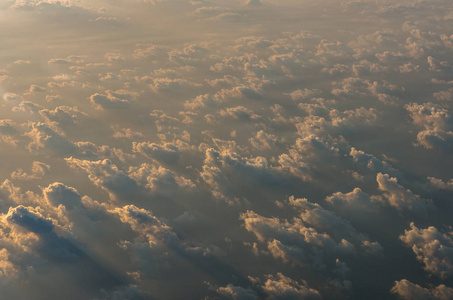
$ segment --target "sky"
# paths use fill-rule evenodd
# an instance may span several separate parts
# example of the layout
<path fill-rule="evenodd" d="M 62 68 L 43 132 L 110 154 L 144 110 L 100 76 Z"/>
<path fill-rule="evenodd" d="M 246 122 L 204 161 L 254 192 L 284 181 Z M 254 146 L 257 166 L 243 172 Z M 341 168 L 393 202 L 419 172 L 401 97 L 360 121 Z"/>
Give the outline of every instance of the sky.
<path fill-rule="evenodd" d="M 130 300 L 161 299 L 352 299 L 453 299 L 453 64 L 453 3 L 449 0 L 43 0 L 1 0 L 0 13 L 0 295 L 9 300 L 49 299 Z"/>

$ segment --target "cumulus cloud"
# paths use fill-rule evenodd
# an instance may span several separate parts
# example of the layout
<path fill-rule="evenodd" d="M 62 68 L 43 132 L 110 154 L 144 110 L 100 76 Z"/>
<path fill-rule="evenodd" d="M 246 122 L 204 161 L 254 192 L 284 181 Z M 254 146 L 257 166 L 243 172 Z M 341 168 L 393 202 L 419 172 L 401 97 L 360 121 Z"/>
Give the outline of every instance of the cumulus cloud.
<path fill-rule="evenodd" d="M 69 0 L 63 1 L 53 1 L 55 0 L 42 1 L 36 2 L 38 1 L 25 1 L 19 0 L 14 2 L 11 6 L 15 8 L 32 7 L 37 7 L 43 5 L 43 6 L 48 5 L 54 5 L 66 7 L 70 7 L 76 5 L 71 1 L 67 1 Z"/>
<path fill-rule="evenodd" d="M 96 93 L 90 96 L 90 100 L 93 105 L 98 109 L 124 109 L 128 107 L 131 103 L 131 101 L 138 95 L 135 93 L 123 90 L 119 90 L 115 91 L 108 90 L 104 93 Z"/>
<path fill-rule="evenodd" d="M 15 122 L 10 119 L 4 119 L 0 120 L 0 133 L 3 135 L 12 135 L 16 133 L 17 133 L 16 125 Z"/>
<path fill-rule="evenodd" d="M 230 150 L 217 151 L 211 147 L 205 150 L 205 158 L 203 168 L 200 174 L 203 180 L 211 187 L 213 195 L 217 198 L 223 199 L 230 203 L 240 200 L 242 192 L 246 187 L 250 183 L 264 187 L 267 186 L 278 186 L 282 180 L 281 176 L 270 168 L 268 161 L 264 157 L 245 158 Z"/>
<path fill-rule="evenodd" d="M 11 174 L 11 179 L 25 180 L 40 179 L 44 177 L 49 171 L 50 170 L 50 166 L 44 163 L 38 161 L 34 161 L 32 167 L 31 172 L 30 174 L 21 169 L 19 169 L 15 171 Z"/>
<path fill-rule="evenodd" d="M 230 299 L 451 299 L 451 212 L 453 123 L 451 114 L 453 94 L 452 67 L 453 31 L 450 0 L 422 1 L 298 1 L 252 0 L 130 1 L 14 0 L 0 6 L 0 24 L 4 30 L 0 60 L 0 176 L 0 290 L 5 299 Z"/>
<path fill-rule="evenodd" d="M 129 176 L 137 181 L 138 183 L 152 191 L 158 193 L 170 192 L 174 192 L 180 189 L 187 191 L 195 187 L 195 184 L 191 180 L 177 174 L 161 166 L 157 167 L 150 165 L 145 163 L 137 167 L 131 167 L 129 170 Z"/>
<path fill-rule="evenodd" d="M 73 168 L 79 168 L 87 172 L 90 180 L 96 185 L 108 191 L 112 199 L 125 199 L 137 197 L 140 193 L 140 189 L 139 189 L 136 181 L 120 170 L 119 170 L 117 166 L 107 159 L 96 161 L 92 161 L 77 159 L 72 157 L 65 159 L 68 165 Z"/>
<path fill-rule="evenodd" d="M 266 281 L 262 282 L 259 278 L 251 278 L 254 284 L 253 287 L 245 288 L 231 284 L 226 286 L 217 288 L 216 292 L 223 299 L 245 299 L 243 300 L 253 299 L 322 299 L 321 294 L 315 289 L 309 287 L 305 281 L 297 281 L 285 276 L 281 273 L 277 273 L 276 275 L 267 275 Z"/>
<path fill-rule="evenodd" d="M 40 150 L 38 149 L 49 150 L 58 153 L 70 154 L 74 152 L 75 148 L 72 142 L 68 141 L 60 131 L 52 124 L 37 122 L 39 123 L 31 123 L 31 130 L 24 135 L 28 136 L 32 140 L 28 146 L 29 151 Z"/>
<path fill-rule="evenodd" d="M 6 281 L 6 282 L 10 279 L 16 277 L 18 271 L 14 265 L 13 265 L 9 259 L 9 255 L 8 251 L 5 247 L 4 249 L 0 250 L 0 268 L 1 272 L 0 272 L 2 280 Z"/>
<path fill-rule="evenodd" d="M 439 300 L 450 299 L 453 295 L 453 289 L 446 286 L 442 284 L 432 288 L 424 288 L 407 280 L 408 279 L 404 279 L 396 282 L 391 291 L 391 292 L 399 296 L 403 299 L 433 299 Z"/>
<path fill-rule="evenodd" d="M 387 200 L 389 204 L 397 209 L 402 211 L 407 210 L 422 215 L 426 214 L 432 205 L 430 200 L 423 199 L 418 195 L 414 194 L 409 190 L 398 184 L 397 179 L 392 177 L 387 174 L 378 173 L 377 177 L 376 179 L 380 190 L 384 192 L 384 196 Z"/>
<path fill-rule="evenodd" d="M 95 158 L 99 159 L 100 158 L 117 159 L 121 161 L 126 161 L 132 159 L 133 155 L 126 153 L 121 149 L 116 148 L 112 148 L 106 145 L 99 146 L 93 143 L 89 142 L 78 142 L 74 144 L 77 148 L 77 154 L 78 154 L 84 157 Z"/>
<path fill-rule="evenodd" d="M 406 109 L 409 113 L 415 124 L 423 127 L 424 129 L 417 134 L 417 144 L 429 149 L 434 148 L 439 148 L 445 150 L 450 149 L 453 136 L 452 132 L 453 128 L 452 126 L 453 122 L 449 110 L 445 109 L 438 105 L 432 103 L 416 104 L 406 105 Z"/>
<path fill-rule="evenodd" d="M 444 181 L 440 179 L 433 177 L 428 177 L 428 179 L 433 186 L 440 189 L 452 190 L 453 188 L 453 179 L 447 180 L 449 181 Z"/>
<path fill-rule="evenodd" d="M 20 98 L 17 94 L 8 92 L 3 94 L 3 100 L 6 102 L 11 103 L 20 102 Z"/>
<path fill-rule="evenodd" d="M 163 163 L 172 165 L 177 163 L 180 157 L 180 152 L 177 146 L 170 144 L 166 144 L 162 146 L 158 144 L 146 142 L 141 143 L 133 143 L 133 148 L 134 152 L 136 152 Z"/>
<path fill-rule="evenodd" d="M 87 117 L 87 114 L 79 110 L 77 107 L 60 106 L 52 110 L 44 109 L 39 111 L 40 115 L 45 118 L 47 122 L 56 122 L 62 125 L 68 125 L 75 124 L 81 121 L 85 117 Z"/>
<path fill-rule="evenodd" d="M 124 128 L 121 130 L 115 130 L 114 134 L 113 135 L 114 138 L 123 139 L 131 139 L 143 137 L 143 135 L 141 132 L 135 131 L 129 128 Z"/>
<path fill-rule="evenodd" d="M 324 209 L 320 205 L 311 203 L 304 199 L 289 198 L 290 205 L 299 211 L 300 215 L 291 221 L 272 217 L 270 218 L 264 217 L 252 211 L 248 211 L 240 216 L 244 223 L 246 229 L 255 234 L 259 241 L 263 243 L 267 248 L 268 253 L 277 259 L 281 259 L 284 262 L 290 262 L 310 267 L 316 270 L 328 270 L 334 266 L 336 261 L 335 257 L 354 253 L 358 248 L 371 243 L 364 235 L 360 233 L 345 220 Z"/>
<path fill-rule="evenodd" d="M 415 226 L 414 223 L 410 223 L 411 230 L 405 230 L 405 233 L 399 237 L 407 246 L 411 247 L 418 260 L 424 264 L 424 269 L 431 274 L 444 278 L 451 276 L 453 268 L 452 261 L 452 253 L 453 241 L 451 236 L 441 232 L 436 228 L 432 226 L 425 229 L 421 229 Z"/>
<path fill-rule="evenodd" d="M 153 91 L 158 92 L 166 92 L 177 91 L 186 88 L 195 88 L 200 87 L 203 85 L 196 83 L 192 82 L 185 79 L 181 79 L 179 78 L 173 79 L 166 77 L 164 78 L 157 78 L 153 79 L 151 85 L 150 83 L 150 87 Z"/>
<path fill-rule="evenodd" d="M 378 159 L 372 155 L 356 149 L 353 146 L 351 149 L 350 155 L 354 161 L 355 162 L 361 165 L 366 167 L 372 171 L 375 172 L 384 172 L 390 174 L 394 172 L 393 168 L 386 162 Z"/>
<path fill-rule="evenodd" d="M 264 292 L 268 294 L 267 299 L 291 298 L 312 299 L 322 299 L 318 291 L 309 287 L 303 282 L 298 282 L 292 279 L 287 277 L 280 273 L 275 276 L 269 276 L 263 286 Z"/>

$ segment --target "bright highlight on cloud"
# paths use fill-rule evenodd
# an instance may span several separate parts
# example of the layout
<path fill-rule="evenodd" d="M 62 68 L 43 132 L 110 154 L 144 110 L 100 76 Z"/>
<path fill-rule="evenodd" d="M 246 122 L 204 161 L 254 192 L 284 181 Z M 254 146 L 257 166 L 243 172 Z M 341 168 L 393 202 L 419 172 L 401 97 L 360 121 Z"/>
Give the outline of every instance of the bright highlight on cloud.
<path fill-rule="evenodd" d="M 0 292 L 5 299 L 332 299 L 453 299 L 453 203 L 453 6 L 448 0 L 346 1 L 261 0 L 55 1 L 14 1 L 1 3 L 2 50 L 0 60 Z"/>

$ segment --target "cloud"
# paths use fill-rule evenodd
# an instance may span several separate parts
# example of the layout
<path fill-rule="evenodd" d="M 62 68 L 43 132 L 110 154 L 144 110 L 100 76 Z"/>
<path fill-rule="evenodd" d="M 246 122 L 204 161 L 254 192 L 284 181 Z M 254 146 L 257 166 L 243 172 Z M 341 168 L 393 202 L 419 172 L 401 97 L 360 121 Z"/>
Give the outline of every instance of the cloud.
<path fill-rule="evenodd" d="M 259 299 L 258 297 L 253 290 L 244 288 L 230 284 L 226 285 L 228 286 L 217 288 L 216 292 L 225 299 L 233 299 L 250 300 Z"/>
<path fill-rule="evenodd" d="M 322 298 L 321 294 L 316 290 L 307 286 L 307 283 L 303 281 L 297 281 L 285 276 L 281 273 L 277 273 L 276 275 L 267 275 L 264 283 L 258 278 L 251 278 L 254 284 L 253 287 L 245 288 L 231 284 L 226 286 L 217 288 L 216 292 L 224 299 L 251 300 L 254 299 L 307 299 L 313 300 Z"/>
<path fill-rule="evenodd" d="M 336 192 L 329 196 L 327 196 L 325 200 L 327 204 L 326 206 L 334 211 L 340 216 L 346 219 L 359 228 L 364 227 L 370 228 L 369 226 L 373 227 L 376 222 L 382 222 L 382 214 L 385 214 L 382 200 L 377 196 L 371 196 L 365 193 L 359 188 L 355 188 L 349 193 Z M 377 250 L 382 250 L 382 248 L 379 244 L 375 245 L 366 241 L 362 243 L 364 247 L 370 246 L 369 250 L 373 253 L 373 247 Z"/>
<path fill-rule="evenodd" d="M 103 158 L 113 159 L 117 159 L 124 162 L 133 158 L 133 155 L 126 153 L 121 149 L 116 148 L 112 148 L 106 145 L 98 146 L 96 144 L 89 142 L 78 142 L 74 144 L 77 148 L 77 154 L 82 155 L 80 156 L 98 159 Z"/>
<path fill-rule="evenodd" d="M 162 146 L 158 144 L 146 142 L 141 143 L 137 143 L 133 142 L 133 148 L 134 152 L 136 152 L 165 164 L 170 165 L 177 164 L 180 157 L 180 152 L 177 146 L 168 143 Z"/>
<path fill-rule="evenodd" d="M 49 0 L 47 1 L 39 1 L 39 2 L 31 0 L 16 0 L 11 6 L 15 8 L 37 7 L 41 6 L 52 5 L 53 5 L 65 7 L 72 7 L 74 6 L 73 2 L 68 0 L 62 1 Z"/>
<path fill-rule="evenodd" d="M 433 103 L 418 104 L 414 103 L 412 104 L 406 105 L 406 109 L 416 125 L 424 127 L 424 129 L 417 134 L 417 145 L 422 146 L 428 149 L 437 148 L 444 150 L 450 150 L 453 139 L 453 120 L 448 110 L 440 106 Z"/>
<path fill-rule="evenodd" d="M 263 285 L 264 292 L 268 294 L 267 299 L 293 298 L 308 299 L 322 299 L 320 293 L 316 290 L 309 287 L 303 282 L 299 282 L 287 277 L 280 273 L 275 276 L 270 275 Z"/>
<path fill-rule="evenodd" d="M 65 58 L 53 58 L 48 61 L 49 64 L 58 64 L 67 65 L 80 64 L 84 62 L 85 56 L 84 56 L 71 55 Z"/>
<path fill-rule="evenodd" d="M 98 109 L 124 109 L 129 107 L 134 99 L 137 95 L 137 93 L 131 92 L 124 90 L 119 90 L 115 91 L 107 90 L 105 93 L 106 94 L 96 93 L 90 96 L 90 100 L 93 105 Z"/>
<path fill-rule="evenodd" d="M 61 125 L 71 125 L 76 124 L 88 116 L 87 114 L 79 110 L 77 107 L 60 106 L 52 110 L 47 109 L 43 109 L 39 111 L 40 115 L 48 122 L 56 122 Z"/>
<path fill-rule="evenodd" d="M 129 170 L 129 176 L 134 179 L 137 183 L 162 196 L 166 193 L 173 193 L 182 190 L 186 196 L 188 191 L 195 187 L 195 185 L 191 180 L 177 174 L 161 166 L 157 167 L 150 165 L 145 163 L 137 167 L 131 167 Z"/>
<path fill-rule="evenodd" d="M 123 223 L 129 224 L 133 230 L 145 237 L 150 247 L 157 246 L 162 243 L 169 244 L 177 243 L 177 237 L 170 227 L 156 218 L 149 212 L 143 209 L 140 209 L 132 205 L 116 208 L 110 211 L 113 214 L 117 215 Z"/>
<path fill-rule="evenodd" d="M 75 153 L 75 146 L 62 135 L 64 134 L 58 132 L 58 129 L 51 124 L 50 125 L 45 123 L 38 122 L 30 124 L 31 130 L 24 134 L 33 140 L 28 145 L 29 151 L 32 151 L 41 149 L 45 150 L 49 150 L 56 153 L 67 154 Z"/>
<path fill-rule="evenodd" d="M 353 246 L 347 240 L 343 239 L 337 242 L 327 234 L 318 232 L 316 229 L 306 226 L 300 219 L 296 219 L 294 223 L 290 223 L 285 220 L 280 220 L 277 218 L 267 218 L 257 214 L 251 210 L 241 215 L 243 221 L 246 229 L 256 235 L 259 241 L 263 242 L 266 246 L 270 254 L 276 259 L 280 259 L 286 263 L 291 262 L 295 264 L 301 264 L 305 266 L 320 270 L 327 268 L 327 257 L 331 255 L 338 255 L 342 252 L 345 253 L 353 251 Z"/>
<path fill-rule="evenodd" d="M 300 214 L 300 218 L 304 223 L 309 225 L 319 231 L 328 233 L 333 237 L 339 240 L 346 238 L 355 244 L 362 244 L 367 240 L 365 236 L 357 231 L 348 221 L 337 216 L 333 213 L 325 209 L 318 204 L 313 204 L 304 199 L 296 199 L 293 197 L 289 199 L 289 203 L 295 208 L 301 211 Z"/>
<path fill-rule="evenodd" d="M 143 44 L 137 44 L 133 54 L 133 57 L 137 59 L 143 59 L 156 58 L 167 54 L 167 47 L 161 45 Z"/>
<path fill-rule="evenodd" d="M 382 172 L 390 174 L 394 173 L 396 171 L 386 162 L 378 159 L 372 155 L 364 152 L 353 147 L 352 147 L 349 155 L 352 157 L 353 161 L 360 165 L 367 167 L 370 170 L 374 172 Z"/>
<path fill-rule="evenodd" d="M 18 206 L 18 207 L 10 209 L 6 216 L 6 220 L 13 223 L 21 226 L 35 233 L 48 233 L 52 231 L 54 227 L 52 220 L 43 218 L 40 214 L 23 206 Z"/>
<path fill-rule="evenodd" d="M 82 205 L 81 196 L 75 188 L 68 187 L 61 183 L 56 182 L 43 189 L 43 195 L 46 200 L 51 204 L 56 207 L 61 204 L 65 206 L 66 208 L 70 209 L 76 206 Z"/>
<path fill-rule="evenodd" d="M 430 180 L 431 185 L 437 188 L 442 189 L 449 190 L 453 190 L 453 179 L 451 179 L 448 181 L 444 181 L 440 179 L 433 177 L 428 177 L 429 182 Z"/>
<path fill-rule="evenodd" d="M 65 159 L 68 165 L 73 168 L 79 168 L 87 172 L 90 180 L 97 186 L 109 192 L 111 200 L 124 200 L 138 197 L 140 195 L 141 191 L 136 181 L 123 172 L 119 170 L 117 166 L 107 159 L 96 161 L 92 161 L 77 159 L 72 157 Z"/>
<path fill-rule="evenodd" d="M 31 93 L 44 92 L 45 90 L 46 89 L 37 85 L 31 85 L 29 90 Z"/>
<path fill-rule="evenodd" d="M 282 179 L 280 175 L 273 171 L 270 167 L 267 160 L 262 157 L 245 158 L 229 150 L 217 151 L 212 148 L 208 148 L 205 152 L 205 159 L 202 171 L 200 173 L 202 178 L 211 188 L 212 194 L 217 198 L 223 199 L 230 203 L 234 202 L 240 199 L 243 193 L 247 191 L 247 184 L 253 184 L 265 188 L 271 186 L 276 187 L 282 183 Z"/>
<path fill-rule="evenodd" d="M 20 204 L 25 205 L 35 205 L 39 203 L 38 196 L 34 193 L 30 191 L 24 193 L 21 188 L 14 185 L 10 180 L 6 179 L 0 186 L 0 188 L 3 204 L 2 202 L 2 207 L 7 210 L 12 206 L 16 206 Z"/>
<path fill-rule="evenodd" d="M 275 135 L 266 133 L 264 130 L 259 130 L 254 138 L 250 138 L 250 142 L 255 148 L 262 149 L 271 149 L 275 147 L 280 141 L 279 142 L 280 138 Z"/>
<path fill-rule="evenodd" d="M 127 139 L 142 138 L 143 136 L 143 134 L 141 132 L 135 131 L 129 128 L 124 128 L 120 130 L 115 130 L 113 137 L 119 139 Z"/>
<path fill-rule="evenodd" d="M 32 167 L 31 174 L 26 173 L 23 169 L 18 169 L 11 174 L 11 178 L 13 179 L 22 180 L 27 180 L 40 179 L 44 177 L 49 171 L 50 170 L 50 166 L 44 163 L 38 161 L 34 161 Z"/>
<path fill-rule="evenodd" d="M 8 250 L 4 248 L 4 249 L 0 250 L 0 271 L 1 269 L 0 275 L 0 279 L 1 277 L 3 282 L 4 280 L 6 284 L 9 280 L 14 279 L 17 275 L 18 271 L 14 265 L 9 259 L 9 254 Z"/>
<path fill-rule="evenodd" d="M 451 236 L 441 232 L 436 228 L 432 226 L 425 229 L 421 229 L 415 226 L 412 222 L 409 230 L 405 230 L 405 233 L 400 236 L 400 239 L 409 247 L 411 247 L 418 260 L 424 264 L 425 271 L 442 278 L 446 278 L 452 275 L 453 269 L 453 255 L 452 257 L 453 241 Z"/>
<path fill-rule="evenodd" d="M 240 106 L 237 107 L 228 108 L 225 110 L 221 110 L 220 113 L 221 116 L 229 116 L 239 120 L 246 121 L 256 119 L 260 117 L 251 111 L 244 107 Z"/>
<path fill-rule="evenodd" d="M 247 5 L 252 6 L 260 6 L 263 4 L 259 1 L 261 0 L 249 0 L 247 3 Z"/>
<path fill-rule="evenodd" d="M 108 291 L 102 290 L 103 294 L 105 295 L 100 298 L 95 299 L 97 300 L 120 300 L 124 299 L 133 300 L 144 300 L 149 298 L 149 295 L 141 290 L 138 286 L 131 284 L 132 285 L 123 286 L 119 287 L 116 289 L 112 291 Z"/>
<path fill-rule="evenodd" d="M 208 52 L 209 51 L 205 48 L 198 45 L 192 44 L 192 45 L 185 46 L 183 50 L 175 50 L 171 51 L 168 53 L 169 57 L 169 60 L 176 63 L 185 65 L 186 64 L 192 64 L 196 62 L 205 57 L 205 56 Z"/>
<path fill-rule="evenodd" d="M 13 135 L 19 131 L 16 129 L 16 125 L 14 121 L 10 119 L 3 119 L 1 120 L 0 121 L 0 133 L 4 135 Z"/>
<path fill-rule="evenodd" d="M 300 1 L 294 0 L 88 1 L 9 1 L 0 8 L 0 22 L 4 31 L 0 64 L 0 158 L 0 291 L 5 299 L 252 299 L 450 299 L 451 278 L 451 200 L 452 92 L 451 66 L 453 45 L 451 1 Z"/>
<path fill-rule="evenodd" d="M 20 98 L 17 94 L 8 92 L 3 94 L 3 100 L 7 102 L 8 103 L 13 103 L 20 102 Z"/>
<path fill-rule="evenodd" d="M 453 289 L 450 288 L 442 284 L 437 286 L 430 289 L 424 288 L 405 279 L 395 282 L 395 284 L 391 290 L 391 292 L 399 296 L 403 299 L 415 299 L 413 300 L 422 299 L 426 299 L 439 300 L 450 299 L 453 295 Z"/>
<path fill-rule="evenodd" d="M 149 85 L 151 89 L 155 92 L 159 93 L 160 92 L 168 92 L 177 91 L 183 89 L 194 89 L 202 86 L 203 85 L 193 82 L 189 81 L 185 79 L 181 79 L 179 78 L 173 79 L 166 77 L 164 78 L 157 78 L 153 79 L 151 84 Z"/>
<path fill-rule="evenodd" d="M 130 226 L 131 228 L 140 238 L 129 241 L 122 241 L 121 245 L 125 250 L 130 251 L 137 257 L 133 263 L 134 267 L 144 273 L 144 275 L 151 275 L 156 274 L 159 270 L 160 264 L 160 260 L 168 260 L 165 256 L 164 252 L 172 251 L 185 248 L 181 244 L 177 236 L 174 232 L 171 227 L 164 222 L 155 217 L 152 213 L 144 209 L 139 208 L 133 205 L 129 205 L 121 207 L 116 207 L 108 212 L 116 216 L 124 223 Z"/>
<path fill-rule="evenodd" d="M 390 205 L 401 211 L 411 211 L 417 214 L 423 215 L 427 214 L 428 210 L 432 208 L 432 204 L 430 200 L 423 199 L 418 195 L 414 194 L 409 190 L 398 184 L 397 179 L 386 174 L 378 173 L 377 177 L 376 179 L 380 190 L 384 192 L 384 196 L 387 200 Z"/>

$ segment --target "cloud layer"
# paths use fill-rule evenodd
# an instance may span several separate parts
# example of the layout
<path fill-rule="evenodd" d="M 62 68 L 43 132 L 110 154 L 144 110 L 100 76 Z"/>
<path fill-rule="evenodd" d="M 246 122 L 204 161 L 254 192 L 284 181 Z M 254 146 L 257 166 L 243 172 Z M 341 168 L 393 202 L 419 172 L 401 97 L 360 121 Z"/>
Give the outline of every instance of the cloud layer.
<path fill-rule="evenodd" d="M 47 1 L 13 1 L 0 5 L 0 25 L 3 29 L 0 79 L 0 293 L 10 299 L 453 299 L 453 236 L 451 216 L 453 189 L 453 119 L 452 115 L 453 87 L 453 10 L 448 0 L 348 1 L 251 0 L 149 1 Z"/>

